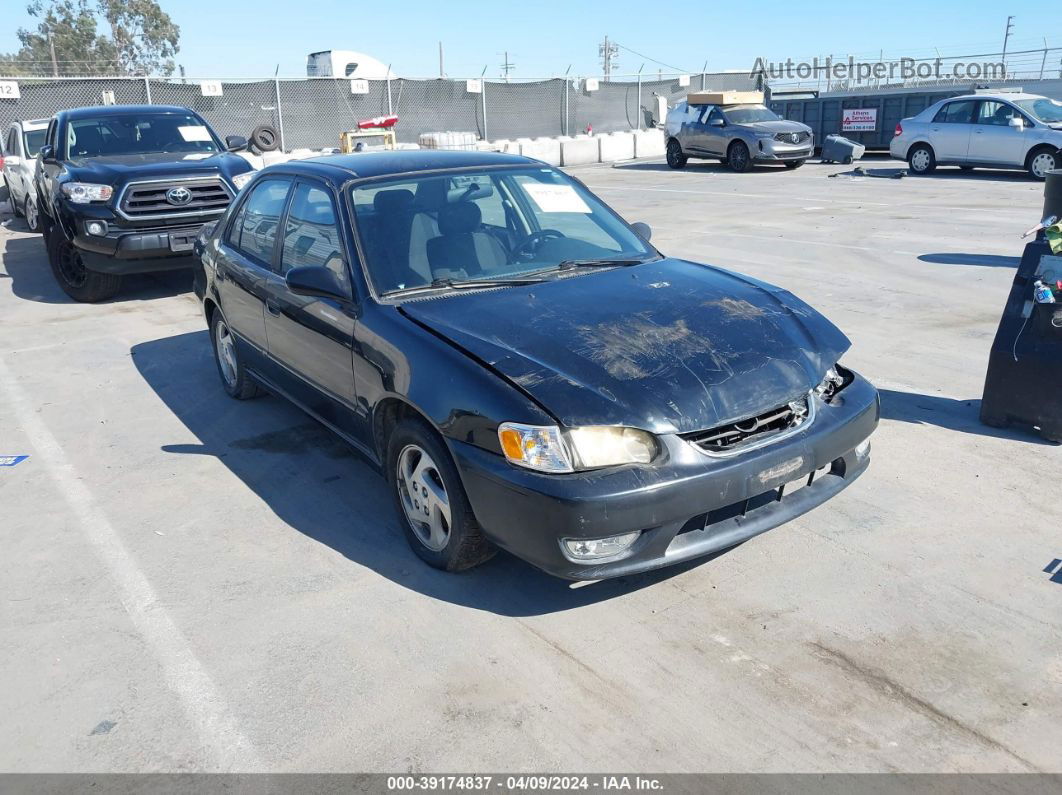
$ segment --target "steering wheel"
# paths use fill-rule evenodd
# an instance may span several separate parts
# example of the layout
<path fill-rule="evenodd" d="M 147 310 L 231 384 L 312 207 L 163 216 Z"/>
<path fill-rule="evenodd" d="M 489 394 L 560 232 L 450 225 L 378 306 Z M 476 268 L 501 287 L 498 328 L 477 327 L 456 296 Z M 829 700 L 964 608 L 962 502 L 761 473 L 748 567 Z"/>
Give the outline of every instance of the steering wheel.
<path fill-rule="evenodd" d="M 520 258 L 529 259 L 533 258 L 539 246 L 548 239 L 556 239 L 565 237 L 560 231 L 553 229 L 541 229 L 530 234 L 514 248 L 513 255 Z"/>

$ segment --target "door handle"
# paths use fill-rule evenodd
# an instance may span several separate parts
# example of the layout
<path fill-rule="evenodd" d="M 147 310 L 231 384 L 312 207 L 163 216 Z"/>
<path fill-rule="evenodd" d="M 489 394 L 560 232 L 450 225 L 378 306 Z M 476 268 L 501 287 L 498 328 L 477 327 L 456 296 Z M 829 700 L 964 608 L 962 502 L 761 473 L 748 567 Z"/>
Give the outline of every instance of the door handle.
<path fill-rule="evenodd" d="M 266 308 L 269 313 L 274 316 L 281 316 L 281 306 L 271 299 L 266 300 Z"/>

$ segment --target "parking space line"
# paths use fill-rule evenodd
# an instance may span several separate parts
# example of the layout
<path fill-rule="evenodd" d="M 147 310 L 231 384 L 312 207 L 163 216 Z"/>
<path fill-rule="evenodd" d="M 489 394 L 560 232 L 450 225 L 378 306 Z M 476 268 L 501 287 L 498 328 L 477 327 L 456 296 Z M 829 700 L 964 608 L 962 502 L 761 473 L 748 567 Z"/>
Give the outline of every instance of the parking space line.
<path fill-rule="evenodd" d="M 162 668 L 168 686 L 178 697 L 203 746 L 214 757 L 201 767 L 228 772 L 262 771 L 263 763 L 261 757 L 239 727 L 213 682 L 179 629 L 166 611 L 152 586 L 124 545 L 119 534 L 98 506 L 91 492 L 67 458 L 63 449 L 22 389 L 18 387 L 7 364 L 0 358 L 0 393 L 25 432 L 36 454 L 34 459 L 45 467 L 71 511 L 75 515 L 84 534 L 109 572 L 125 611 Z"/>

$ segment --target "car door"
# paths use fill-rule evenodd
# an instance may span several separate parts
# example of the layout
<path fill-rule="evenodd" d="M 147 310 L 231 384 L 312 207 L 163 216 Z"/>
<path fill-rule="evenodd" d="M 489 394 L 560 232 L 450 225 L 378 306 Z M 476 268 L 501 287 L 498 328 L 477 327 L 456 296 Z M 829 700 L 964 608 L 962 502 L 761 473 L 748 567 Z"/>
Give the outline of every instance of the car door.
<path fill-rule="evenodd" d="M 727 151 L 729 138 L 728 122 L 721 108 L 715 106 L 710 108 L 705 117 L 703 145 L 706 152 L 724 157 Z"/>
<path fill-rule="evenodd" d="M 973 116 L 977 100 L 960 100 L 946 103 L 938 112 L 930 125 L 930 142 L 933 147 L 937 161 L 964 162 L 968 156 L 971 136 L 973 128 Z"/>
<path fill-rule="evenodd" d="M 975 116 L 968 157 L 970 162 L 1001 164 L 1020 166 L 1024 165 L 1028 134 L 1024 118 L 1018 110 L 1007 103 L 996 100 L 982 100 L 979 104 Z M 1021 119 L 1024 125 L 1020 128 L 1010 126 L 1013 118 Z"/>
<path fill-rule="evenodd" d="M 324 267 L 332 272 L 341 286 L 352 296 L 351 276 L 339 205 L 331 189 L 322 182 L 300 177 L 294 186 L 282 223 L 282 235 L 278 245 L 278 266 L 268 278 L 265 321 L 270 360 L 283 369 L 282 376 L 293 397 L 344 433 L 362 443 L 368 443 L 368 426 L 363 412 L 359 413 L 353 373 L 353 348 L 357 306 L 355 301 L 297 295 L 288 288 L 285 277 L 291 269 L 299 267 Z"/>
<path fill-rule="evenodd" d="M 257 181 L 240 204 L 221 238 L 216 258 L 216 279 L 222 311 L 243 352 L 256 369 L 266 366 L 268 347 L 265 324 L 265 304 L 267 296 L 267 285 L 275 259 L 279 225 L 286 201 L 293 185 L 293 178 L 279 175 Z"/>
<path fill-rule="evenodd" d="M 8 189 L 12 205 L 20 207 L 25 195 L 25 187 L 22 182 L 21 175 L 21 162 L 22 158 L 21 145 L 18 126 L 13 123 L 9 128 L 6 140 L 4 144 L 3 171 L 4 181 Z"/>
<path fill-rule="evenodd" d="M 39 191 L 39 196 L 43 201 L 42 212 L 50 212 L 51 203 L 56 193 L 55 181 L 63 167 L 60 161 L 63 156 L 62 148 L 59 142 L 58 130 L 59 126 L 57 118 L 52 118 L 49 123 L 46 136 L 46 146 L 51 148 L 51 158 L 47 160 L 39 153 L 37 157 L 37 167 L 35 171 L 36 187 Z"/>
<path fill-rule="evenodd" d="M 691 153 L 703 154 L 705 143 L 706 122 L 711 106 L 699 105 L 690 105 L 688 119 L 683 126 L 683 149 Z"/>

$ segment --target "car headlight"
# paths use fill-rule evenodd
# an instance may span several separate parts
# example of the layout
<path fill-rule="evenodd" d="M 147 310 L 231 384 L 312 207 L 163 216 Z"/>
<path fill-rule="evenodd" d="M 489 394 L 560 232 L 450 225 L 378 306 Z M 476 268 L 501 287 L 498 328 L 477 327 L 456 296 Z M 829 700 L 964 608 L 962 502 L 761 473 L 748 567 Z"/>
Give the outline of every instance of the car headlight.
<path fill-rule="evenodd" d="M 533 426 L 516 423 L 501 423 L 498 432 L 503 453 L 512 464 L 543 472 L 562 473 L 633 463 L 650 463 L 657 454 L 658 446 L 655 437 L 647 432 L 632 428 L 609 426 L 591 426 L 562 430 L 556 426 Z"/>
<path fill-rule="evenodd" d="M 836 393 L 843 389 L 851 379 L 848 373 L 838 365 L 834 365 L 828 369 L 822 381 L 815 387 L 814 394 L 828 404 Z"/>
<path fill-rule="evenodd" d="M 75 203 L 86 204 L 95 201 L 108 201 L 113 194 L 113 188 L 107 185 L 77 182 L 68 182 L 61 185 L 62 194 Z"/>
<path fill-rule="evenodd" d="M 237 191 L 240 191 L 252 178 L 255 172 L 253 170 L 239 174 L 232 177 L 232 182 Z"/>

